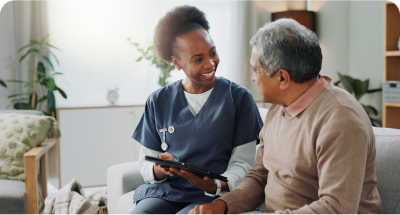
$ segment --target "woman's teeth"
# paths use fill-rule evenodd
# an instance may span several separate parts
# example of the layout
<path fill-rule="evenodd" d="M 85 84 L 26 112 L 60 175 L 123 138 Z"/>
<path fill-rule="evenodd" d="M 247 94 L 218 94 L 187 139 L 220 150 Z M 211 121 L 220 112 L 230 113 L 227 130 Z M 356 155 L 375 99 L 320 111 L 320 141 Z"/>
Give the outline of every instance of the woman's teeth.
<path fill-rule="evenodd" d="M 203 76 L 207 77 L 211 77 L 213 75 L 214 71 L 211 72 L 206 74 L 200 74 Z"/>

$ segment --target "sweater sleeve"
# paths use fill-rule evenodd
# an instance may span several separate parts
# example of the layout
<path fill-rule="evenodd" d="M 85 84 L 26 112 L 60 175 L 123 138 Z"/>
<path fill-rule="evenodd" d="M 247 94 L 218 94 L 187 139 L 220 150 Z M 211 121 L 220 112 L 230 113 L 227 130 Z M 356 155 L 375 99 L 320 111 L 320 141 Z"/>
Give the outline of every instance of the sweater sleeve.
<path fill-rule="evenodd" d="M 149 184 L 160 183 L 166 180 L 167 178 L 167 176 L 164 180 L 158 181 L 155 179 L 153 171 L 153 167 L 154 163 L 152 162 L 146 161 L 145 158 L 146 155 L 155 157 L 159 157 L 157 156 L 163 152 L 154 151 L 143 146 L 141 146 L 141 148 L 139 156 L 139 163 L 140 171 L 142 175 L 145 182 Z"/>

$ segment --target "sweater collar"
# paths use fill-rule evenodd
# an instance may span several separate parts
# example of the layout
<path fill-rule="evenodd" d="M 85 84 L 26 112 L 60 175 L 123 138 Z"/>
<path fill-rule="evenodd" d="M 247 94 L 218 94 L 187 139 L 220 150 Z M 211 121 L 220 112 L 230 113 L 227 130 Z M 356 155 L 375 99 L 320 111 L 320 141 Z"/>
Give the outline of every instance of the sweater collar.
<path fill-rule="evenodd" d="M 281 115 L 285 111 L 293 117 L 295 117 L 306 109 L 318 96 L 331 82 L 332 79 L 330 77 L 322 75 L 318 75 L 318 80 L 304 93 L 300 96 L 297 100 L 287 107 L 281 106 L 281 110 L 278 113 Z"/>

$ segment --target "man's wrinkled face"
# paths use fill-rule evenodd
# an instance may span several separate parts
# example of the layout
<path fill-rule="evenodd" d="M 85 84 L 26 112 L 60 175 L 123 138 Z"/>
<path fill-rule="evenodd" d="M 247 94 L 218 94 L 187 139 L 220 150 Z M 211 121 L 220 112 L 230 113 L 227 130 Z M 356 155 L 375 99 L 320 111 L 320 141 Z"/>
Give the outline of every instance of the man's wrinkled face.
<path fill-rule="evenodd" d="M 253 46 L 252 51 L 250 62 L 251 67 L 253 72 L 252 75 L 252 81 L 254 81 L 258 87 L 259 91 L 262 96 L 265 103 L 275 103 L 277 96 L 278 98 L 279 83 L 278 79 L 274 78 L 274 76 L 270 78 L 268 77 L 267 76 L 265 69 L 262 68 L 258 58 L 259 54 L 258 53 L 258 48 L 255 46 Z"/>

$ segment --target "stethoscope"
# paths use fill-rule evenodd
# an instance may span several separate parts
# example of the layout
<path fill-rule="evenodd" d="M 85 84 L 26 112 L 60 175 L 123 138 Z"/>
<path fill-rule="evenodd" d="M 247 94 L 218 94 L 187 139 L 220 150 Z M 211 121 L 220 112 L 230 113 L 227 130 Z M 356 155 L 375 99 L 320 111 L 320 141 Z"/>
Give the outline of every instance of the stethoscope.
<path fill-rule="evenodd" d="M 166 142 L 166 133 L 167 131 L 172 134 L 173 132 L 174 134 L 175 128 L 173 126 L 169 126 L 167 130 L 167 128 L 160 129 L 159 131 L 163 133 L 163 142 L 161 144 L 161 148 L 164 152 L 165 151 L 168 149 L 168 144 Z"/>

